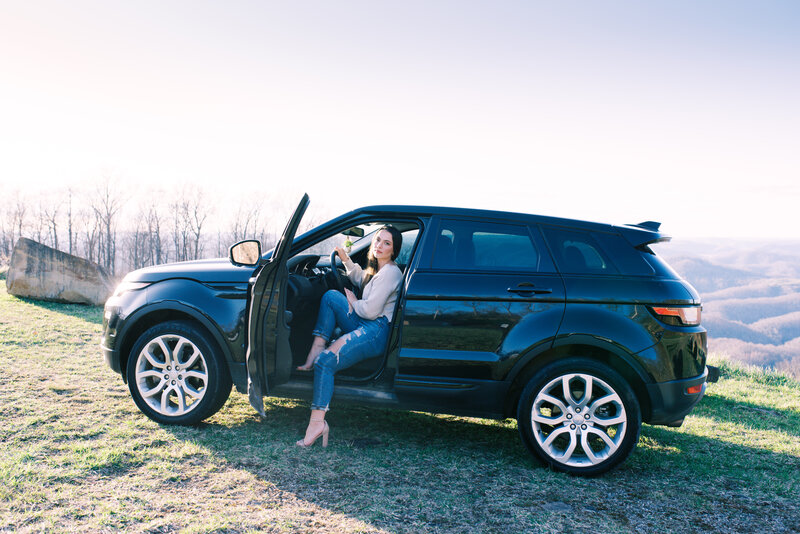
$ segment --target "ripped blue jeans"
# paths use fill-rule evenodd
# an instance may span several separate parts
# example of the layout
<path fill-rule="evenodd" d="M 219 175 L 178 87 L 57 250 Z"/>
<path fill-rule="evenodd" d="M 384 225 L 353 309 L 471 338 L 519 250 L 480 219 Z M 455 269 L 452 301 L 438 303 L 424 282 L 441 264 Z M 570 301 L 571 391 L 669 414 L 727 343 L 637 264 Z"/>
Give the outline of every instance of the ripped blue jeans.
<path fill-rule="evenodd" d="M 349 305 L 345 296 L 336 290 L 329 290 L 323 295 L 316 324 L 312 333 L 330 342 L 335 327 L 339 326 L 347 340 L 336 354 L 326 349 L 318 357 L 314 365 L 314 374 L 313 397 L 311 409 L 328 410 L 334 387 L 334 374 L 338 371 L 349 367 L 361 361 L 381 354 L 386 346 L 390 330 L 388 319 L 384 315 L 373 320 L 362 319 L 353 311 L 349 311 Z"/>

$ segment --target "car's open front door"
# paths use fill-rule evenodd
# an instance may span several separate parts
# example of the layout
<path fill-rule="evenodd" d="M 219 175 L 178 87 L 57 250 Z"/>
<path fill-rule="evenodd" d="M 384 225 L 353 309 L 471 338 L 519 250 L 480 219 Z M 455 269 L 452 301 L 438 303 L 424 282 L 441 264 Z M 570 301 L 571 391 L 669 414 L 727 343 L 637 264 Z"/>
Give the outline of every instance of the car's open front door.
<path fill-rule="evenodd" d="M 289 328 L 286 307 L 286 287 L 288 276 L 287 261 L 294 237 L 304 213 L 309 203 L 309 196 L 305 194 L 287 225 L 271 257 L 251 281 L 251 303 L 248 324 L 248 345 L 246 354 L 248 375 L 248 394 L 250 403 L 262 416 L 264 415 L 263 396 L 269 392 L 268 378 L 276 385 L 287 381 L 291 372 L 292 358 L 289 340 Z"/>

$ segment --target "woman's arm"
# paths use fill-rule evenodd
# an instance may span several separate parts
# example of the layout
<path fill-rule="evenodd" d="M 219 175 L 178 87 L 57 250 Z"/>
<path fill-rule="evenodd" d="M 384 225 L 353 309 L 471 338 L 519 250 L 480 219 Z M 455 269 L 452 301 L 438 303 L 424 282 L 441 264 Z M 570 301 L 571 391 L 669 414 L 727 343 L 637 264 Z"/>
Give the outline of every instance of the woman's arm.
<path fill-rule="evenodd" d="M 336 250 L 346 269 L 347 275 L 353 284 L 360 288 L 363 280 L 364 275 L 363 270 L 360 265 L 354 263 L 347 253 L 340 247 L 335 247 Z"/>
<path fill-rule="evenodd" d="M 365 292 L 365 297 L 354 302 L 350 302 L 355 312 L 361 317 L 368 320 L 372 320 L 382 315 L 387 303 L 395 292 L 396 293 L 402 281 L 402 272 L 396 267 L 392 269 L 383 268 L 379 274 L 372 278 L 368 285 L 370 290 Z"/>

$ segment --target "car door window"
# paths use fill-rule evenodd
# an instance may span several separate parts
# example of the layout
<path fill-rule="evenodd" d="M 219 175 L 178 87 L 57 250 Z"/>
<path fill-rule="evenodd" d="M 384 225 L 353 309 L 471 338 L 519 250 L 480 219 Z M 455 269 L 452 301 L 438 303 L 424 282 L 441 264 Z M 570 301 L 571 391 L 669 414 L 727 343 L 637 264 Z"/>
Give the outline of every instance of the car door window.
<path fill-rule="evenodd" d="M 400 252 L 394 262 L 404 271 L 411 258 L 411 254 L 419 232 L 418 228 L 410 230 L 402 231 L 403 242 L 402 240 L 402 246 Z"/>
<path fill-rule="evenodd" d="M 449 270 L 504 271 L 552 271 L 552 266 L 548 257 L 542 254 L 543 247 L 535 242 L 527 226 L 477 221 L 451 220 L 443 220 L 438 233 L 432 263 L 433 268 Z"/>

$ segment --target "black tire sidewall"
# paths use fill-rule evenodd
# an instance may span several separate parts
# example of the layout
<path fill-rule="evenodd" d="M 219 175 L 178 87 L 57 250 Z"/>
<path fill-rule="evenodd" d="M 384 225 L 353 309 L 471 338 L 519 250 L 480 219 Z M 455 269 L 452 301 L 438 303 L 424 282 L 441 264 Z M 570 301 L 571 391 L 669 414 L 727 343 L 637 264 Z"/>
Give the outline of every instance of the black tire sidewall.
<path fill-rule="evenodd" d="M 536 458 L 555 470 L 581 476 L 594 476 L 604 473 L 618 465 L 626 459 L 638 441 L 641 424 L 641 413 L 639 403 L 630 385 L 621 375 L 606 365 L 592 360 L 581 358 L 571 358 L 549 364 L 534 374 L 522 392 L 518 406 L 517 414 L 518 428 L 523 442 Z M 534 400 L 543 387 L 556 377 L 572 373 L 589 374 L 604 381 L 612 387 L 621 398 L 626 412 L 627 420 L 626 434 L 618 449 L 611 457 L 597 465 L 582 467 L 569 466 L 556 461 L 542 449 L 535 438 L 531 420 L 531 411 Z"/>
<path fill-rule="evenodd" d="M 173 321 L 155 325 L 147 330 L 136 340 L 128 357 L 126 368 L 128 386 L 135 403 L 140 410 L 151 419 L 161 424 L 182 425 L 193 425 L 212 415 L 221 408 L 230 393 L 231 387 L 231 381 L 227 368 L 221 359 L 218 351 L 206 332 L 191 323 L 182 321 Z M 137 359 L 143 347 L 153 339 L 167 334 L 179 335 L 188 339 L 199 348 L 205 360 L 208 372 L 208 378 L 207 389 L 203 397 L 196 407 L 189 412 L 180 416 L 169 416 L 156 412 L 144 401 L 138 389 L 135 376 Z"/>

